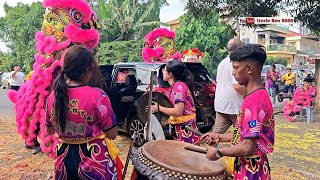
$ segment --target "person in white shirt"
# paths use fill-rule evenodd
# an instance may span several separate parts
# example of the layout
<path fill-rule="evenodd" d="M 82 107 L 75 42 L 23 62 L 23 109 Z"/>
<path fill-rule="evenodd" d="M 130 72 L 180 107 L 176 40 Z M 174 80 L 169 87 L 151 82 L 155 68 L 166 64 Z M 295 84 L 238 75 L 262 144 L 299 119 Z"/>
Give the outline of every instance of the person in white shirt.
<path fill-rule="evenodd" d="M 215 124 L 213 128 L 213 132 L 220 133 L 220 134 L 225 133 L 230 126 L 234 124 L 242 102 L 244 97 L 247 92 L 245 87 L 238 84 L 234 77 L 232 73 L 233 71 L 232 63 L 228 55 L 225 59 L 222 60 L 218 66 L 216 79 L 217 83 L 216 86 L 215 99 L 214 106 L 215 104 L 216 115 Z M 243 42 L 240 40 L 235 38 L 230 40 L 227 44 L 227 49 L 229 54 L 238 48 L 243 46 Z"/>
<path fill-rule="evenodd" d="M 21 69 L 19 65 L 15 65 L 14 68 L 14 72 L 13 70 L 10 74 L 10 89 L 12 89 L 18 91 L 20 87 L 25 81 L 25 77 L 24 73 L 20 72 Z"/>

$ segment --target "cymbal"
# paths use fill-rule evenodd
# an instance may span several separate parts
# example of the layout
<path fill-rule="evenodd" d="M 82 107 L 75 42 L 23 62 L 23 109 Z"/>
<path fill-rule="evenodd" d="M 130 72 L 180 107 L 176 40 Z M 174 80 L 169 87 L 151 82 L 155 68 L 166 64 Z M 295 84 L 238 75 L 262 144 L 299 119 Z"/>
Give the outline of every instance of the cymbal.
<path fill-rule="evenodd" d="M 141 97 L 138 102 L 137 111 L 138 116 L 141 120 L 145 122 L 147 119 L 147 113 L 146 109 L 148 105 L 149 93 L 149 92 L 141 96 Z M 172 103 L 170 101 L 167 96 L 159 92 L 152 92 L 152 101 L 156 102 L 161 106 L 171 108 L 173 107 Z M 156 113 L 152 113 L 155 115 L 162 125 L 164 125 L 163 123 L 167 120 L 168 120 L 170 116 L 161 112 L 154 112 Z"/>

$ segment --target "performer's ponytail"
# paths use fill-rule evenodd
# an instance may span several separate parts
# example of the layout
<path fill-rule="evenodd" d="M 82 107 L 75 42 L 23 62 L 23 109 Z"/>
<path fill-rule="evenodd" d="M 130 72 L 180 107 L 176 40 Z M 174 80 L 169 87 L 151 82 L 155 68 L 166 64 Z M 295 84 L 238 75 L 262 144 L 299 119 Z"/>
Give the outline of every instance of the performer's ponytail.
<path fill-rule="evenodd" d="M 200 107 L 200 103 L 197 100 L 194 93 L 195 92 L 194 81 L 194 76 L 187 68 L 185 71 L 185 74 L 187 85 L 192 95 L 194 102 L 197 107 Z"/>
<path fill-rule="evenodd" d="M 65 131 L 66 121 L 67 117 L 65 116 L 67 115 L 69 99 L 68 94 L 68 89 L 65 78 L 65 72 L 63 69 L 56 79 L 54 83 L 54 119 L 58 122 L 56 122 L 59 128 L 60 133 Z"/>
<path fill-rule="evenodd" d="M 69 111 L 68 106 L 69 104 L 68 87 L 66 83 L 66 78 L 73 81 L 85 83 L 82 78 L 89 72 L 90 72 L 92 78 L 93 71 L 98 69 L 95 69 L 94 59 L 92 53 L 88 49 L 83 46 L 79 45 L 75 45 L 68 48 L 68 49 L 64 57 L 64 62 L 63 67 L 60 73 L 55 80 L 53 89 L 54 91 L 54 119 L 57 127 L 60 133 L 64 133 L 65 131 L 67 120 L 67 115 Z M 84 85 L 89 85 L 87 84 L 81 84 Z"/>

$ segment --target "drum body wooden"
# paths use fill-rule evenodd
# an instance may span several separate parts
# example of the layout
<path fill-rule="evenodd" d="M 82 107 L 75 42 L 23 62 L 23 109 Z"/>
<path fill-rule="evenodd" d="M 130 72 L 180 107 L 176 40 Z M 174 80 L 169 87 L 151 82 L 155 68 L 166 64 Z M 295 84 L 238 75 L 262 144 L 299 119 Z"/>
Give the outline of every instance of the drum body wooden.
<path fill-rule="evenodd" d="M 136 170 L 141 174 L 148 177 L 149 179 L 174 180 L 201 180 L 208 179 L 215 180 L 226 179 L 227 177 L 226 167 L 225 163 L 223 159 L 216 161 L 210 161 L 206 159 L 205 154 L 189 151 L 184 149 L 185 146 L 196 146 L 191 144 L 183 142 L 170 140 L 155 140 L 147 143 L 138 149 L 133 152 L 132 156 L 132 160 Z"/>

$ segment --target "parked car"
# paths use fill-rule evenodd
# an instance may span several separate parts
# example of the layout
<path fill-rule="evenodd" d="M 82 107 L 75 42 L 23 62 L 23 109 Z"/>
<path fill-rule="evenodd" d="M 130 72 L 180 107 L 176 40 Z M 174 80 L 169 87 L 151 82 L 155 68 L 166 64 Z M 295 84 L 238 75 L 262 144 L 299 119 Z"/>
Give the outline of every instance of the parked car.
<path fill-rule="evenodd" d="M 295 84 L 296 86 L 300 86 L 302 84 L 303 80 L 303 75 L 301 71 L 296 69 L 291 69 L 291 72 L 295 74 Z"/>
<path fill-rule="evenodd" d="M 315 76 L 315 69 L 314 69 L 312 70 L 311 71 Z"/>
<path fill-rule="evenodd" d="M 314 82 L 314 77 L 315 75 L 314 70 L 306 69 L 300 69 L 301 74 L 303 78 L 302 77 L 302 81 L 305 77 L 310 76 L 313 80 Z"/>
<path fill-rule="evenodd" d="M 3 72 L 0 72 L 0 76 L 1 82 L 0 80 L 0 85 L 1 87 L 3 83 L 2 82 L 2 78 Z"/>
<path fill-rule="evenodd" d="M 2 88 L 5 89 L 7 88 L 8 90 L 10 87 L 10 73 L 8 72 L 4 72 L 2 75 Z"/>
<path fill-rule="evenodd" d="M 139 118 L 137 112 L 137 107 L 140 97 L 149 89 L 151 71 L 156 71 L 158 82 L 155 88 L 159 87 L 159 83 L 163 87 L 169 86 L 162 80 L 162 70 L 166 64 L 162 63 L 158 63 L 154 64 L 139 62 L 132 62 L 128 63 L 121 63 L 113 65 L 101 65 L 100 69 L 109 89 L 107 93 L 110 99 L 114 112 L 117 116 L 120 130 L 128 133 L 130 138 L 135 131 L 139 134 L 137 139 L 134 145 L 141 146 L 144 142 L 144 127 L 147 120 Z M 215 117 L 214 104 L 214 96 L 215 86 L 206 69 L 201 63 L 186 63 L 187 68 L 194 74 L 195 80 L 195 94 L 198 101 L 204 108 L 208 117 L 210 117 L 210 122 L 204 125 L 200 125 L 202 133 L 210 130 L 213 126 Z"/>

